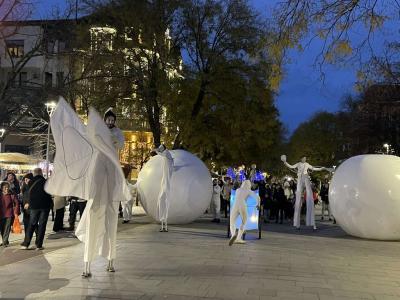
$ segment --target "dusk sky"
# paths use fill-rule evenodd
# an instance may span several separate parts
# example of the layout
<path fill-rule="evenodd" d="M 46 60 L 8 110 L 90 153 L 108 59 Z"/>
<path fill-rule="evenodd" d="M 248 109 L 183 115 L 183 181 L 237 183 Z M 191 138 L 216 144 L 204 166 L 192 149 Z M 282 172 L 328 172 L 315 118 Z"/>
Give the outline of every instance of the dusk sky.
<path fill-rule="evenodd" d="M 301 122 L 307 121 L 314 113 L 323 110 L 333 112 L 339 109 L 341 101 L 346 94 L 350 93 L 354 93 L 354 89 L 356 66 L 349 66 L 345 69 L 327 65 L 324 69 L 326 75 L 325 82 L 321 82 L 320 76 L 320 72 L 313 67 L 314 60 L 321 48 L 321 42 L 317 41 L 311 44 L 304 52 L 292 51 L 290 55 L 291 64 L 285 66 L 285 77 L 282 83 L 276 100 L 276 104 L 280 112 L 280 118 L 291 134 Z M 36 10 L 34 13 L 34 18 L 42 18 L 51 15 L 52 7 L 55 5 L 65 6 L 65 0 L 36 0 Z M 251 0 L 255 8 L 264 14 L 269 16 L 273 5 L 279 0 Z"/>

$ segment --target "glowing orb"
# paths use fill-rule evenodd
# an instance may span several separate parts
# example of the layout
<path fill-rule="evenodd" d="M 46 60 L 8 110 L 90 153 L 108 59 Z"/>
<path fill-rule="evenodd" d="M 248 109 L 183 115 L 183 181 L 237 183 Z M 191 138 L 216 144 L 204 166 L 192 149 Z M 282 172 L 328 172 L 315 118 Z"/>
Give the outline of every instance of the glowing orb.
<path fill-rule="evenodd" d="M 384 240 L 396 240 L 400 239 L 400 158 L 395 156 L 387 155 L 361 155 L 349 159 L 339 166 L 334 175 L 330 186 L 329 195 L 330 206 L 337 222 L 348 234 L 359 237 L 364 238 Z"/>
<path fill-rule="evenodd" d="M 189 223 L 201 216 L 210 205 L 212 194 L 212 179 L 209 171 L 203 162 L 198 158 L 189 152 L 181 150 L 171 150 L 170 152 L 174 160 L 174 170 L 170 185 L 170 194 L 168 216 L 168 224 L 182 224 Z M 140 172 L 138 178 L 138 190 L 143 207 L 147 214 L 157 221 L 159 221 L 158 217 L 157 202 L 161 186 L 162 172 L 162 157 L 156 155 L 149 160 Z"/>

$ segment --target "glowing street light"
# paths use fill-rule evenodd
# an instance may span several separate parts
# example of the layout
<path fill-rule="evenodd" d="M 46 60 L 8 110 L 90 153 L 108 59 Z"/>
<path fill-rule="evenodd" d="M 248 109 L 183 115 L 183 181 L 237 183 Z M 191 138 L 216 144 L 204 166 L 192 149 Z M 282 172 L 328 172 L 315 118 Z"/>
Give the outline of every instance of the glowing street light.
<path fill-rule="evenodd" d="M 50 137 L 50 119 L 57 105 L 54 101 L 50 102 L 45 103 L 46 109 L 49 116 L 48 130 L 47 137 L 46 158 L 46 178 L 50 177 L 49 176 L 49 155 Z"/>

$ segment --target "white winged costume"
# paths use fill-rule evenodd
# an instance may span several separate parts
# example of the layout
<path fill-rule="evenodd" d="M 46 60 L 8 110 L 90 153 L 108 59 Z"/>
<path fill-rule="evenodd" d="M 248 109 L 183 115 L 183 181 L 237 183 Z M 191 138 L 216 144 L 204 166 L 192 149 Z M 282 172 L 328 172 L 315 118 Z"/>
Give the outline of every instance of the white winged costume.
<path fill-rule="evenodd" d="M 116 255 L 116 241 L 119 201 L 129 200 L 130 195 L 113 143 L 111 133 L 96 110 L 90 108 L 87 127 L 86 127 L 62 97 L 51 117 L 50 123 L 56 146 L 56 153 L 54 163 L 54 172 L 47 182 L 45 189 L 48 193 L 63 196 L 74 196 L 88 201 L 87 205 L 76 231 L 77 237 L 85 244 L 84 253 L 84 263 L 90 263 L 98 254 L 112 261 Z"/>

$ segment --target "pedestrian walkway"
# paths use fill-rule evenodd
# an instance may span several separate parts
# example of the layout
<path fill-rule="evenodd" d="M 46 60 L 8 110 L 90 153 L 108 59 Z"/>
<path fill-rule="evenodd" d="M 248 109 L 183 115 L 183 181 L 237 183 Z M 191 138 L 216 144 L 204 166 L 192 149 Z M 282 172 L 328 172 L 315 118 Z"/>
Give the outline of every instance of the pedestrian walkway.
<path fill-rule="evenodd" d="M 191 224 L 178 226 L 170 225 L 168 234 L 158 232 L 159 226 L 145 216 L 137 216 L 131 224 L 119 224 L 116 267 L 116 273 L 106 273 L 106 260 L 99 258 L 92 265 L 93 278 L 81 279 L 83 246 L 75 239 L 46 239 L 44 251 L 22 251 L 13 246 L 2 250 L 1 256 L 7 255 L 10 261 L 0 266 L 0 298 L 52 299 L 228 299 L 249 300 L 274 299 L 309 299 L 313 300 L 338 299 L 400 299 L 400 243 L 363 240 L 347 236 L 339 227 L 327 222 L 317 223 L 320 229 L 315 232 L 310 229 L 294 230 L 290 224 L 264 224 L 262 240 L 256 239 L 257 235 L 250 232 L 246 236 L 248 244 L 229 247 L 226 235 L 226 220 L 219 224 L 212 224 L 209 218 L 202 218 Z M 27 258 L 11 259 L 23 252 Z"/>

